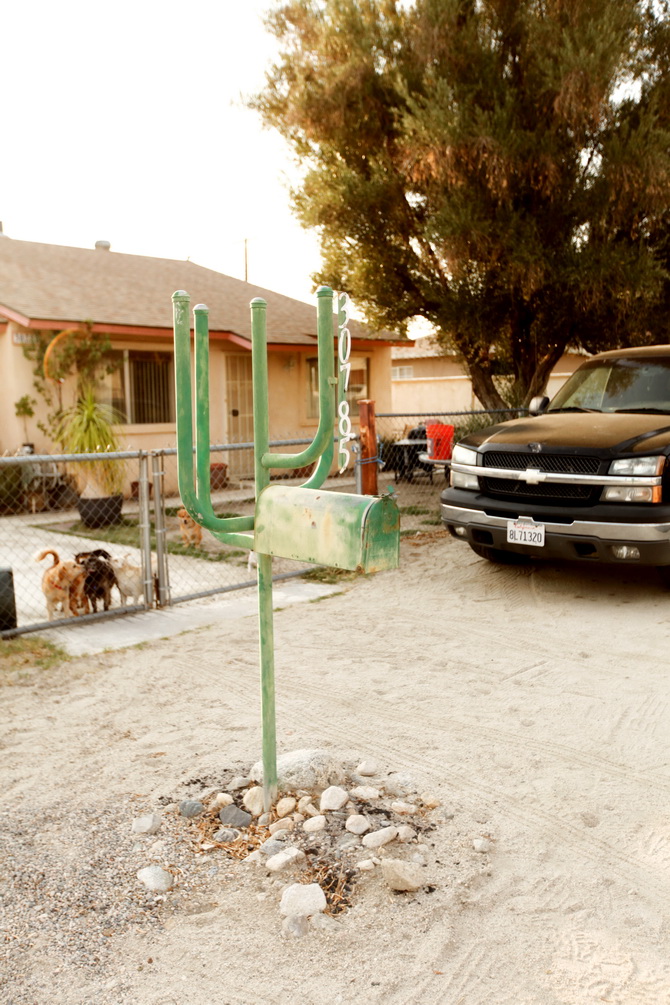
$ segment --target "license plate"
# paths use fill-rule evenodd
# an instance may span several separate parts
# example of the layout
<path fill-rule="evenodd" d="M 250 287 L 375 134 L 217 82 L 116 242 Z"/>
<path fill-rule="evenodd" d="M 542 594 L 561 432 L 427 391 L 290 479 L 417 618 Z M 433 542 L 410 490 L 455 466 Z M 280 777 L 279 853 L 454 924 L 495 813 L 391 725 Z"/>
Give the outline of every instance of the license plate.
<path fill-rule="evenodd" d="M 507 521 L 507 539 L 508 543 L 536 546 L 537 547 L 543 547 L 545 543 L 545 526 L 540 524 L 530 524 L 520 521 Z"/>

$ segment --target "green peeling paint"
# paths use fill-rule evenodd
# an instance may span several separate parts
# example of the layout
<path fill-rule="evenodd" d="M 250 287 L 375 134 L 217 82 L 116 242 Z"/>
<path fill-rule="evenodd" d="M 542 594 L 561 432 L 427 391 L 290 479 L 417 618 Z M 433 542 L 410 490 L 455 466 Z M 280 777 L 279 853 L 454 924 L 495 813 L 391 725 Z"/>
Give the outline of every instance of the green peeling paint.
<path fill-rule="evenodd" d="M 191 389 L 191 344 L 188 294 L 180 290 L 173 295 L 178 465 L 179 488 L 183 504 L 193 519 L 222 542 L 255 551 L 258 556 L 258 585 L 264 796 L 265 809 L 269 809 L 277 794 L 274 654 L 272 587 L 272 556 L 286 557 L 347 570 L 370 572 L 397 567 L 399 556 L 399 515 L 395 501 L 389 496 L 379 498 L 326 491 L 321 488 L 330 471 L 334 455 L 334 430 L 337 400 L 343 400 L 343 389 L 337 397 L 334 367 L 333 291 L 323 286 L 317 292 L 317 322 L 319 373 L 319 423 L 313 442 L 298 454 L 272 453 L 269 448 L 268 377 L 266 330 L 266 302 L 259 298 L 251 301 L 255 487 L 255 517 L 216 517 L 211 503 L 209 433 L 209 355 L 208 310 L 203 304 L 194 307 L 195 397 L 195 432 L 193 424 L 194 404 Z M 293 470 L 316 461 L 315 471 L 300 488 L 270 483 L 269 468 Z"/>

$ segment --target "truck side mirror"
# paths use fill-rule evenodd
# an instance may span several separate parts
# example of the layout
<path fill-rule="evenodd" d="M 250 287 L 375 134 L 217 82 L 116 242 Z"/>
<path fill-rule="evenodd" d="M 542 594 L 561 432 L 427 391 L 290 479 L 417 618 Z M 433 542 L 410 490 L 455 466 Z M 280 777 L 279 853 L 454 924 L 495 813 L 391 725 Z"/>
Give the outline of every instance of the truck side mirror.
<path fill-rule="evenodd" d="M 545 412 L 550 401 L 549 397 L 545 396 L 536 396 L 531 399 L 529 406 L 529 415 L 538 415 Z"/>

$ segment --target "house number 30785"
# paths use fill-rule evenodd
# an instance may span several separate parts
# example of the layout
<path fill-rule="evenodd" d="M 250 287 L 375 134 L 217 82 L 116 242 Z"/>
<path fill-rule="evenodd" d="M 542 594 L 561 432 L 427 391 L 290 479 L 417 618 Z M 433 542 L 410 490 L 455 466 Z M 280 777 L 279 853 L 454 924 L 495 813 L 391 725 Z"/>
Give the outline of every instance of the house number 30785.
<path fill-rule="evenodd" d="M 348 467 L 351 455 L 347 443 L 355 438 L 352 429 L 349 405 L 346 395 L 349 387 L 350 371 L 351 336 L 348 328 L 350 307 L 348 294 L 341 292 L 338 296 L 338 356 L 340 387 L 340 400 L 338 406 L 338 439 L 339 443 L 338 458 L 340 464 L 339 473 L 342 474 Z"/>

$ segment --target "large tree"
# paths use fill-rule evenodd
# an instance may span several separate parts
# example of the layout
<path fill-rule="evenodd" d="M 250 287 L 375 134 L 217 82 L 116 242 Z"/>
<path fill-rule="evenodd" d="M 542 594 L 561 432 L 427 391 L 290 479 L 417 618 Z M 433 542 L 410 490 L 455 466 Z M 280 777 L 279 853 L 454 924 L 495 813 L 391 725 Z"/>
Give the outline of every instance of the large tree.
<path fill-rule="evenodd" d="M 266 24 L 279 40 L 280 58 L 268 73 L 265 89 L 250 102 L 289 141 L 303 170 L 292 198 L 302 223 L 319 231 L 324 265 L 316 279 L 349 292 L 371 323 L 399 329 L 418 316 L 431 322 L 441 343 L 462 353 L 479 400 L 490 409 L 524 401 L 543 390 L 547 377 L 568 345 L 593 349 L 668 338 L 668 321 L 658 310 L 668 263 L 667 217 L 670 206 L 670 27 L 666 0 L 291 0 L 270 11 Z M 500 373 L 511 377 L 501 395 Z"/>

